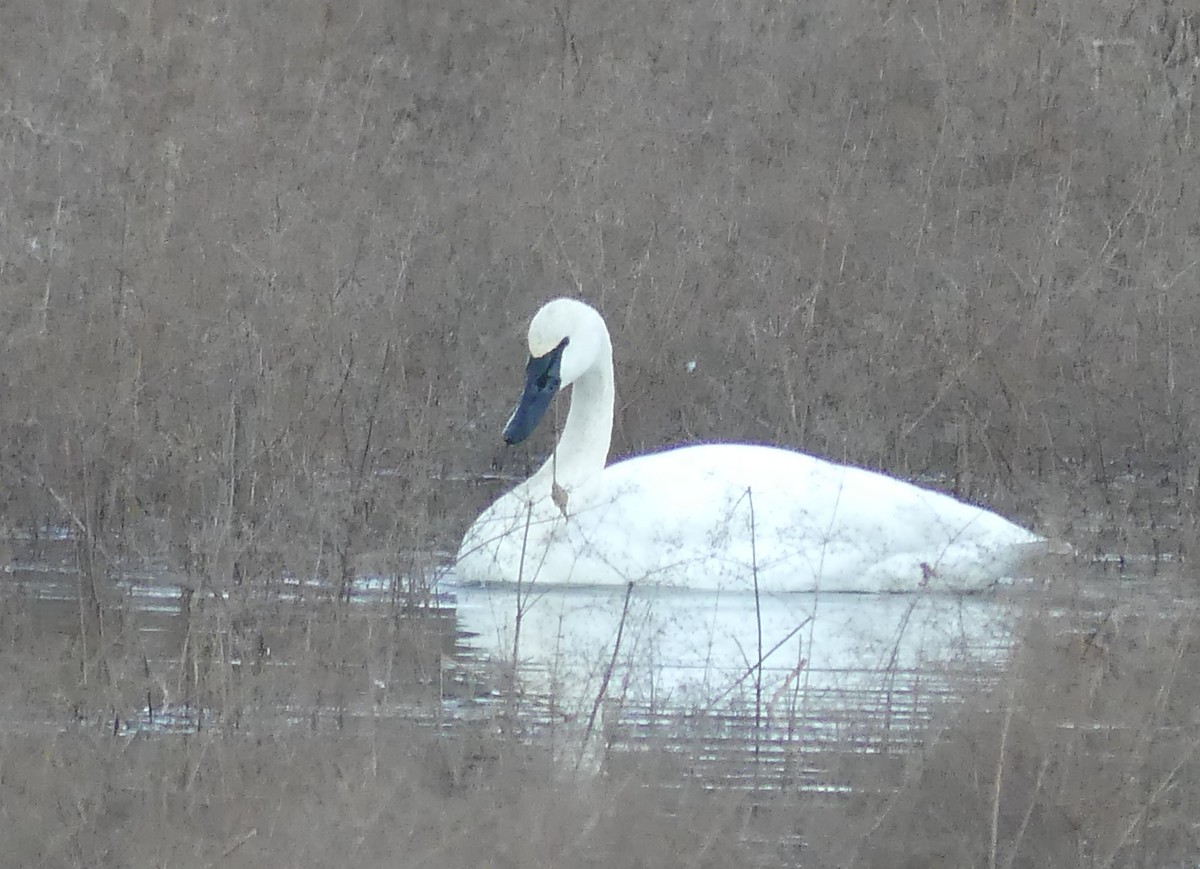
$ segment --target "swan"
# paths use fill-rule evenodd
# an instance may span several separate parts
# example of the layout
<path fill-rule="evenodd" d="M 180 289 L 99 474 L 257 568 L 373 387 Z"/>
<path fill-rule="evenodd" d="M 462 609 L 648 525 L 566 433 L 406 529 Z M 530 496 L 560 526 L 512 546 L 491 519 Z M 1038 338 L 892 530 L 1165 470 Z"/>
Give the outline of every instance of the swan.
<path fill-rule="evenodd" d="M 581 301 L 561 297 L 544 305 L 531 320 L 524 391 L 502 434 L 507 444 L 519 444 L 531 434 L 558 391 L 572 386 L 570 409 L 557 444 L 544 465 L 484 511 L 464 535 L 454 570 L 459 583 L 503 582 L 533 585 L 663 586 L 710 591 L 801 592 L 905 592 L 923 589 L 966 591 L 983 589 L 1010 575 L 1020 559 L 1046 541 L 994 513 L 886 475 L 781 448 L 733 443 L 693 445 L 642 455 L 606 466 L 613 424 L 614 372 L 611 338 L 601 314 Z"/>

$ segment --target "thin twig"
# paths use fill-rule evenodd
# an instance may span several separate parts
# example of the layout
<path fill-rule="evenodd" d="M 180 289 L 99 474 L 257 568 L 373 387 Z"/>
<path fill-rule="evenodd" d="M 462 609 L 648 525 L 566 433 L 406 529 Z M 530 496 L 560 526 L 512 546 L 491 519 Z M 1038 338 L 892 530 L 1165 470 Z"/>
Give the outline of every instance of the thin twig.
<path fill-rule="evenodd" d="M 592 732 L 598 711 L 604 700 L 610 680 L 615 668 L 620 649 L 634 584 L 628 581 L 621 616 L 610 660 L 603 675 L 597 694 L 594 700 L 582 741 L 580 754 L 576 763 L 576 770 L 582 760 Z"/>
<path fill-rule="evenodd" d="M 1014 704 L 1015 687 L 1013 681 L 1009 679 L 1009 694 L 1002 727 L 1000 744 L 997 758 L 993 794 L 990 833 L 988 869 L 996 869 L 996 862 L 1001 794 L 1003 781 L 1003 769 Z"/>
<path fill-rule="evenodd" d="M 757 644 L 756 648 L 757 660 L 755 690 L 755 742 L 754 751 L 756 762 L 759 758 L 761 743 L 761 720 L 763 675 L 762 671 L 763 653 L 763 635 L 761 613 L 761 605 L 758 579 L 756 545 L 756 530 L 754 506 L 751 487 L 746 490 L 750 513 L 752 573 L 756 614 Z"/>

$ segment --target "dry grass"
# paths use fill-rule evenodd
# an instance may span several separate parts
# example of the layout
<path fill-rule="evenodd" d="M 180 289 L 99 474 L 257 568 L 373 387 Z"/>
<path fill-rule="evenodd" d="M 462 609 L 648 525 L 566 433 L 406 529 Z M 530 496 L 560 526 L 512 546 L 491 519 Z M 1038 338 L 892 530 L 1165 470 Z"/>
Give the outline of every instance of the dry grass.
<path fill-rule="evenodd" d="M 680 792 L 672 805 L 636 799 L 637 781 L 565 786 L 536 754 L 489 739 L 483 756 L 457 736 L 436 738 L 425 732 L 392 727 L 377 732 L 317 734 L 209 734 L 176 739 L 116 739 L 87 730 L 42 737 L 4 735 L 0 768 L 7 864 L 30 866 L 392 866 L 531 866 L 674 865 L 723 866 L 744 860 L 744 850 L 733 844 L 740 812 L 738 805 L 701 793 Z M 717 841 L 697 840 L 700 828 Z"/>
<path fill-rule="evenodd" d="M 1200 691 L 1200 614 L 1194 601 L 1174 604 L 1168 594 L 1141 595 L 1126 589 L 1126 600 L 1082 601 L 1049 594 L 1024 617 L 1014 660 L 994 690 L 971 694 L 930 729 L 926 745 L 879 794 L 855 797 L 820 839 L 821 865 L 1029 867 L 1157 867 L 1194 865 L 1200 850 L 1196 808 L 1200 803 L 1200 723 L 1196 713 Z"/>
<path fill-rule="evenodd" d="M 1084 596 L 1062 592 L 1070 580 L 1060 576 L 1052 590 L 1034 595 L 1018 629 L 1017 653 L 992 687 L 964 684 L 961 699 L 947 703 L 919 735 L 923 746 L 913 752 L 905 739 L 878 753 L 784 750 L 793 769 L 824 769 L 818 779 L 849 789 L 836 794 L 778 786 L 778 768 L 763 768 L 760 792 L 726 783 L 754 781 L 753 755 L 745 746 L 714 757 L 711 741 L 650 737 L 632 749 L 612 747 L 600 773 L 561 764 L 539 737 L 505 723 L 503 701 L 477 706 L 474 716 L 452 718 L 426 680 L 399 677 L 372 688 L 395 649 L 367 638 L 366 621 L 331 617 L 319 647 L 294 646 L 270 668 L 225 670 L 227 697 L 208 690 L 210 711 L 199 731 L 169 735 L 125 726 L 114 735 L 111 713 L 75 720 L 45 695 L 79 656 L 52 633 L 18 635 L 5 654 L 5 730 L 0 736 L 0 820 L 11 865 L 298 866 L 673 866 L 1152 867 L 1192 865 L 1200 849 L 1195 807 L 1200 806 L 1200 625 L 1196 606 L 1157 590 L 1096 598 L 1094 576 L 1083 579 Z M 111 649 L 103 698 L 136 697 L 147 679 Z M 8 600 L 4 628 L 42 606 Z M 446 683 L 461 710 L 480 692 Z M 378 620 L 405 630 L 424 618 Z M 866 725 L 854 743 L 880 744 Z"/>
<path fill-rule="evenodd" d="M 700 439 L 769 441 L 929 480 L 1071 540 L 1081 551 L 1194 558 L 1200 486 L 1200 366 L 1195 127 L 1200 18 L 1174 2 L 858 0 L 731 7 L 719 4 L 314 3 L 173 5 L 141 0 L 13 0 L 0 30 L 0 525 L 18 529 L 70 526 L 70 599 L 52 613 L 5 587 L 0 632 L 0 800 L 6 859 L 21 865 L 739 865 L 788 832 L 807 842 L 805 865 L 1167 866 L 1196 861 L 1195 576 L 1185 573 L 1162 618 L 1119 608 L 1095 643 L 1033 616 L 1008 678 L 947 722 L 898 780 L 870 771 L 851 806 L 804 803 L 762 807 L 672 782 L 669 758 L 612 779 L 567 780 L 535 750 L 495 737 L 413 731 L 377 713 L 394 701 L 442 709 L 445 638 L 404 608 L 365 620 L 344 599 L 355 574 L 374 569 L 407 577 L 402 600 L 418 608 L 443 554 L 500 484 L 458 485 L 493 466 L 520 475 L 527 457 L 490 452 L 519 376 L 524 320 L 551 293 L 581 294 L 606 312 L 619 353 L 617 453 Z M 142 570 L 175 576 L 190 609 L 154 653 L 117 580 Z M 172 740 L 110 735 L 114 719 L 165 702 L 214 710 L 222 726 Z M 278 595 L 281 578 L 323 583 L 298 602 Z M 280 707 L 306 722 L 277 726 Z"/>
<path fill-rule="evenodd" d="M 939 483 L 1104 552 L 1191 551 L 1196 503 L 1197 378 L 1195 225 L 1196 17 L 1166 2 L 965 3 L 951 9 L 936 0 L 778 4 L 753 11 L 652 4 L 398 6 L 384 0 L 262 9 L 210 3 L 192 16 L 149 2 L 15 3 L 0 41 L 4 103 L 0 116 L 0 279 L 5 287 L 2 489 L 9 523 L 33 525 L 49 515 L 86 528 L 100 572 L 124 554 L 170 556 L 219 586 L 243 576 L 345 572 L 363 553 L 450 547 L 490 491 L 464 492 L 444 480 L 502 463 L 519 476 L 523 459 L 501 454 L 496 434 L 517 385 L 526 317 L 552 293 L 582 294 L 607 314 L 619 355 L 617 454 L 710 437 L 776 442 Z"/>

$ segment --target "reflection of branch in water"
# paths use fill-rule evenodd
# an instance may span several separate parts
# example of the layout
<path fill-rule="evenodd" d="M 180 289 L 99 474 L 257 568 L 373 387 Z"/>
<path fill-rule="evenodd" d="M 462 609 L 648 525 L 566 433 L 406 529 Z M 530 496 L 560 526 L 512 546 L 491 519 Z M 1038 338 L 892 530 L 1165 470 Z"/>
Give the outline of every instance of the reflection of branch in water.
<path fill-rule="evenodd" d="M 817 567 L 812 614 L 809 620 L 811 624 L 807 641 L 807 652 L 810 660 L 814 654 L 816 621 L 821 605 L 821 579 L 824 574 L 825 564 L 829 543 L 833 536 L 833 530 L 844 490 L 844 476 L 837 489 L 837 493 L 825 532 L 820 539 L 820 556 Z M 811 668 L 804 667 L 805 679 L 796 681 L 796 691 L 800 695 L 802 706 L 802 713 L 807 716 L 812 693 L 810 689 Z M 804 660 L 802 654 L 798 666 L 802 666 Z M 801 654 L 805 642 L 801 639 Z M 796 708 L 793 697 L 793 713 Z"/>
<path fill-rule="evenodd" d="M 885 708 L 886 712 L 882 746 L 883 751 L 888 750 L 892 720 L 893 702 L 900 647 L 912 616 L 915 609 L 924 595 L 915 595 L 906 608 L 898 626 L 886 668 Z"/>
<path fill-rule="evenodd" d="M 522 588 L 529 532 L 532 519 L 533 503 L 531 499 L 527 506 L 527 513 L 524 525 L 520 559 L 517 576 L 516 603 L 512 656 L 508 688 L 509 720 L 510 726 L 515 726 L 519 700 L 517 686 L 521 627 L 525 608 L 525 600 L 522 596 Z"/>
<path fill-rule="evenodd" d="M 790 631 L 764 654 L 760 656 L 759 661 L 747 668 L 745 672 L 722 692 L 711 700 L 706 709 L 706 713 L 713 711 L 719 703 L 756 671 L 761 669 L 763 662 L 772 655 L 813 620 L 811 616 L 806 618 Z"/>
<path fill-rule="evenodd" d="M 618 658 L 632 594 L 634 583 L 629 581 L 626 588 L 622 611 L 611 657 L 604 673 L 590 713 L 581 745 L 581 749 L 577 765 L 582 759 L 594 727 L 595 720 L 599 709 L 602 704 Z"/>
<path fill-rule="evenodd" d="M 808 662 L 806 658 L 800 657 L 795 666 L 790 670 L 780 686 L 774 693 L 767 705 L 767 715 L 769 721 L 773 721 L 776 717 L 775 711 L 781 699 L 797 679 L 802 671 L 806 672 L 808 668 Z M 789 728 L 788 739 L 793 737 L 791 726 L 795 719 L 794 713 L 788 717 Z"/>

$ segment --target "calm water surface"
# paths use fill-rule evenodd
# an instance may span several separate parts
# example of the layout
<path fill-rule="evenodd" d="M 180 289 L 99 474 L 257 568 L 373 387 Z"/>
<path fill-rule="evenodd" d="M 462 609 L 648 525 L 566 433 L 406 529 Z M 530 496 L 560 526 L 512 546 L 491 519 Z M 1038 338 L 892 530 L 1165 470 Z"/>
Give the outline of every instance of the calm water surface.
<path fill-rule="evenodd" d="M 342 622 L 325 625 L 330 635 L 377 630 L 382 638 L 369 693 L 317 695 L 297 710 L 294 690 L 280 706 L 276 726 L 317 726 L 351 717 L 403 716 L 444 726 L 512 711 L 516 697 L 528 732 L 553 732 L 566 742 L 578 743 L 580 730 L 606 733 L 608 745 L 651 737 L 703 718 L 709 737 L 755 744 L 828 746 L 859 732 L 895 741 L 964 685 L 996 679 L 1011 645 L 1014 615 L 1040 592 L 1025 582 L 982 595 L 915 594 L 911 595 L 815 594 L 762 595 L 621 588 L 529 589 L 460 586 L 448 572 L 435 585 L 436 596 L 420 617 L 436 637 L 431 657 L 424 661 L 395 636 L 399 610 L 394 577 L 359 576 Z M 80 634 L 80 586 L 71 543 L 42 543 L 36 558 L 17 556 L 0 583 L 7 613 L 19 613 L 48 654 L 61 653 Z M 148 674 L 176 671 L 188 634 L 183 578 L 163 569 L 127 573 L 105 593 L 137 640 Z M 271 669 L 276 679 L 296 668 L 315 632 L 309 602 L 324 598 L 326 610 L 331 591 L 317 584 L 282 580 L 237 616 L 255 621 L 257 638 L 227 651 L 232 665 L 260 674 Z M 141 702 L 111 713 L 116 730 L 162 732 L 193 729 L 206 723 L 204 713 L 184 704 L 161 678 Z M 1072 604 L 1104 610 L 1114 596 L 1145 588 L 1102 566 Z M 521 691 L 509 691 L 514 671 Z M 305 679 L 303 671 L 283 678 Z"/>

